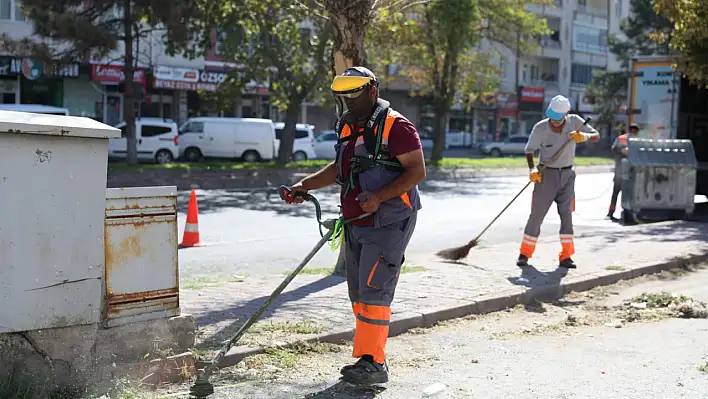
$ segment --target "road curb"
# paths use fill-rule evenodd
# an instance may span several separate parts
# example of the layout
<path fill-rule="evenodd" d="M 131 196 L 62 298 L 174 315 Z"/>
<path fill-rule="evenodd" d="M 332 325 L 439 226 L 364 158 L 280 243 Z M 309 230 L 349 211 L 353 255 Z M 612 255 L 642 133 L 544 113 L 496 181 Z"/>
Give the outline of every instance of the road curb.
<path fill-rule="evenodd" d="M 538 299 L 551 300 L 560 298 L 572 292 L 582 292 L 601 286 L 611 285 L 620 281 L 658 273 L 676 268 L 708 261 L 708 253 L 678 257 L 670 261 L 636 268 L 628 270 L 596 274 L 588 274 L 586 278 L 553 286 L 547 286 L 531 288 L 521 292 L 515 291 L 508 291 L 497 296 L 455 305 L 451 307 L 430 308 L 420 312 L 405 312 L 393 314 L 389 329 L 389 337 L 400 335 L 412 329 L 430 327 L 442 321 L 461 318 L 472 315 L 492 313 L 513 307 L 519 304 L 528 304 Z M 334 330 L 305 339 L 279 346 L 281 348 L 289 348 L 306 343 L 326 343 L 339 344 L 353 339 L 354 329 L 346 329 Z M 229 367 L 235 365 L 246 357 L 263 353 L 267 348 L 260 347 L 256 348 L 242 346 L 231 349 L 218 364 L 218 368 Z"/>

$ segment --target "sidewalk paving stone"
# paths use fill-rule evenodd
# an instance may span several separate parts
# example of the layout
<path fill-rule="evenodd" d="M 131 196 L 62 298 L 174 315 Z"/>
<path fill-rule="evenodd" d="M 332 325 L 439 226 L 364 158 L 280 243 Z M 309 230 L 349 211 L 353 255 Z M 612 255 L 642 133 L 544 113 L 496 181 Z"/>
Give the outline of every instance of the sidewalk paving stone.
<path fill-rule="evenodd" d="M 534 267 L 524 272 L 515 265 L 519 244 L 514 242 L 472 249 L 468 258 L 459 263 L 443 262 L 433 254 L 408 260 L 408 264 L 425 267 L 423 271 L 402 274 L 392 307 L 392 320 L 406 320 L 407 328 L 397 325 L 391 329 L 399 333 L 425 322 L 442 320 L 474 313 L 500 310 L 518 303 L 520 294 L 533 290 L 538 293 L 563 295 L 569 288 L 559 288 L 559 283 L 578 291 L 669 268 L 668 264 L 679 259 L 701 259 L 708 254 L 708 224 L 684 222 L 667 222 L 626 227 L 616 231 L 587 233 L 575 238 L 577 268 L 564 275 L 556 267 L 560 244 L 556 235 L 543 231 L 535 257 L 530 262 Z M 244 354 L 250 348 L 275 345 L 319 337 L 338 332 L 347 336 L 355 325 L 344 279 L 332 276 L 298 275 L 263 315 L 261 319 L 232 351 Z M 256 311 L 284 277 L 277 275 L 268 277 L 247 277 L 244 281 L 196 290 L 181 289 L 181 312 L 193 315 L 200 329 L 198 340 L 204 348 L 214 348 L 231 336 L 250 315 Z M 315 331 L 302 331 L 295 323 L 309 323 Z M 463 244 L 467 238 L 461 237 L 460 242 L 450 243 L 450 247 Z M 269 332 L 262 329 L 272 322 Z"/>

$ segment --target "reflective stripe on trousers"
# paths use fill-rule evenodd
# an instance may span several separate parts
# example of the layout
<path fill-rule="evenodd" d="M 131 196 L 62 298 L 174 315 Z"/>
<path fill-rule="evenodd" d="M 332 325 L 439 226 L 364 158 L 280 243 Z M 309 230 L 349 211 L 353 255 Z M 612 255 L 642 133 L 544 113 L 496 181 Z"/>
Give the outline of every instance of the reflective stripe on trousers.
<path fill-rule="evenodd" d="M 529 258 L 533 256 L 540 233 L 541 226 L 546 215 L 552 204 L 556 203 L 561 222 L 559 233 L 562 249 L 558 256 L 561 261 L 570 257 L 575 253 L 573 234 L 572 213 L 575 207 L 574 186 L 576 174 L 573 169 L 546 169 L 543 173 L 541 183 L 535 183 L 532 198 L 531 211 L 524 230 L 524 235 L 520 249 L 520 254 Z"/>
<path fill-rule="evenodd" d="M 356 325 L 352 357 L 359 358 L 365 355 L 371 355 L 377 363 L 383 363 L 386 358 L 385 349 L 389 332 L 390 308 L 398 281 L 401 267 L 404 261 L 404 253 L 415 228 L 417 213 L 407 219 L 378 228 L 366 226 L 345 225 L 345 258 L 348 288 L 353 311 L 356 318 Z"/>

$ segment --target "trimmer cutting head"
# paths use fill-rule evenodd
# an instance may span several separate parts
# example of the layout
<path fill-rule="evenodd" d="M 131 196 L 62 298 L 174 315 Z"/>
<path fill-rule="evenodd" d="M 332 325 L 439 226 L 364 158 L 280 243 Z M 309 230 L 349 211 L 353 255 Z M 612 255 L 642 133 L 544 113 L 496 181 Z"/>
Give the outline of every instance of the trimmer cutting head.
<path fill-rule="evenodd" d="M 194 398 L 206 398 L 214 393 L 214 387 L 208 380 L 208 379 L 203 372 L 200 372 L 194 384 L 190 388 L 190 395 Z"/>

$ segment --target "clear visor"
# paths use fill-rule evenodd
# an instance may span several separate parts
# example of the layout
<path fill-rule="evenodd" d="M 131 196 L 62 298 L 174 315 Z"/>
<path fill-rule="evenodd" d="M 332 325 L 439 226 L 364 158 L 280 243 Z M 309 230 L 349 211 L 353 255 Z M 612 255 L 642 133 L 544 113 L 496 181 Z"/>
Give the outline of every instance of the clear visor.
<path fill-rule="evenodd" d="M 357 98 L 363 94 L 366 88 L 367 87 L 363 87 L 355 91 L 346 92 L 344 93 L 340 93 L 334 92 L 333 94 L 338 97 L 352 99 Z"/>

